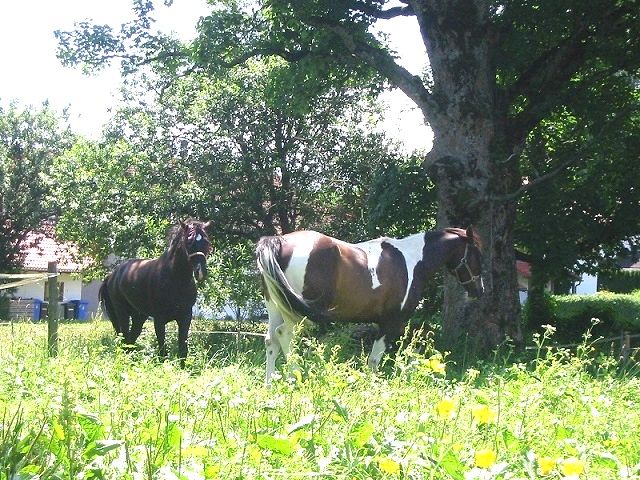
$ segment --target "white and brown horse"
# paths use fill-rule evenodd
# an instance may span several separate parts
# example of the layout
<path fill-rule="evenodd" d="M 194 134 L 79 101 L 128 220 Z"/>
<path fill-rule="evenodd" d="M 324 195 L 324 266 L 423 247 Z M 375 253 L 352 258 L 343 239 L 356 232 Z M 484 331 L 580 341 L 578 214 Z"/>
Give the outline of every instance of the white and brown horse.
<path fill-rule="evenodd" d="M 448 228 L 442 231 L 424 232 L 401 239 L 383 238 L 352 244 L 312 231 L 300 231 L 280 236 L 263 237 L 259 240 L 256 251 L 257 263 L 264 282 L 264 296 L 269 318 L 269 327 L 265 342 L 267 359 L 266 380 L 268 384 L 275 369 L 275 361 L 281 350 L 287 355 L 295 326 L 305 317 L 316 322 L 358 322 L 379 324 L 379 333 L 368 359 L 369 367 L 376 369 L 387 347 L 397 341 L 403 332 L 407 321 L 418 305 L 427 279 L 444 265 L 473 298 L 482 294 L 481 266 L 482 262 L 480 238 L 472 229 Z"/>

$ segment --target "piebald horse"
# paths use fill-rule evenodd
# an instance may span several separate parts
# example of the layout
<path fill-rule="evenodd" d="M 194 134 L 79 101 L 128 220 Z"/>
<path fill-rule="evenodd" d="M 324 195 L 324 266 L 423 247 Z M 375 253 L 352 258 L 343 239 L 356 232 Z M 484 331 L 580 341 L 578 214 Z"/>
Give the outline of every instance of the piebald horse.
<path fill-rule="evenodd" d="M 471 297 L 479 297 L 483 292 L 481 273 L 482 258 L 480 237 L 471 229 L 448 228 L 441 231 L 422 232 L 402 239 L 383 238 L 352 244 L 312 231 L 299 231 L 280 236 L 263 237 L 259 240 L 256 250 L 257 264 L 263 280 L 265 302 L 269 317 L 269 326 L 265 341 L 266 351 L 266 384 L 270 383 L 280 351 L 287 356 L 295 327 L 304 317 L 319 323 L 332 322 L 358 322 L 379 324 L 379 333 L 368 359 L 368 366 L 373 369 L 377 368 L 387 347 L 395 343 L 403 333 L 408 319 L 419 303 L 427 279 L 443 266 L 455 277 Z"/>
<path fill-rule="evenodd" d="M 183 366 L 188 351 L 187 338 L 192 318 L 192 310 L 197 294 L 196 280 L 201 283 L 207 276 L 207 258 L 213 248 L 206 231 L 210 224 L 194 220 L 188 220 L 177 225 L 171 229 L 167 250 L 157 259 L 130 259 L 119 265 L 105 279 L 99 290 L 99 297 L 105 311 L 118 335 L 123 335 L 125 344 L 133 345 L 141 333 L 144 322 L 150 315 L 153 319 L 161 357 L 167 357 L 165 340 L 166 324 L 173 319 L 178 323 L 178 348 L 180 361 Z"/>

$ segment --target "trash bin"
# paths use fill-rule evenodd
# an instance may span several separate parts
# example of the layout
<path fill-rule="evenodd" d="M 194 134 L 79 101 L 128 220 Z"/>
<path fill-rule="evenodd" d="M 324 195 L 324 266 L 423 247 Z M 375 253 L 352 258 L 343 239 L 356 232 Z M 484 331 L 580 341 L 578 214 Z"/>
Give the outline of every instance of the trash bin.
<path fill-rule="evenodd" d="M 75 318 L 82 321 L 86 321 L 88 318 L 88 301 L 80 300 L 75 300 L 71 301 L 75 306 L 75 311 L 76 315 Z"/>
<path fill-rule="evenodd" d="M 45 301 L 43 301 L 41 305 L 40 312 L 40 319 L 47 318 L 48 318 L 48 309 L 49 303 Z"/>
<path fill-rule="evenodd" d="M 38 321 L 42 318 L 41 315 L 41 307 L 43 302 L 41 300 L 37 299 L 33 299 L 33 303 L 32 318 L 33 321 Z"/>
<path fill-rule="evenodd" d="M 64 314 L 63 318 L 66 319 L 75 319 L 76 317 L 76 305 L 72 302 L 67 302 L 62 304 Z"/>

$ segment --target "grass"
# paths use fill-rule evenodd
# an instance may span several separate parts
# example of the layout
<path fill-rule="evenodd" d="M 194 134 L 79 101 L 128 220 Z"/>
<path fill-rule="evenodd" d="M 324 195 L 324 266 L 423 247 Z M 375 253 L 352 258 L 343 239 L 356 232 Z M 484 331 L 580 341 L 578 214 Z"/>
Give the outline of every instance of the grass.
<path fill-rule="evenodd" d="M 263 386 L 264 366 L 261 339 L 237 340 L 234 336 L 210 338 L 200 334 L 192 336 L 188 369 L 181 370 L 175 361 L 157 362 L 150 323 L 137 351 L 126 353 L 114 342 L 109 322 L 60 325 L 60 351 L 57 358 L 47 358 L 46 325 L 28 323 L 0 326 L 0 480 L 36 479 L 295 479 L 300 478 L 511 479 L 639 479 L 640 382 L 634 370 L 621 370 L 614 359 L 598 354 L 586 344 L 576 352 L 539 350 L 535 358 L 520 362 L 494 360 L 461 370 L 426 344 L 407 348 L 378 375 L 366 370 L 364 358 L 345 359 L 340 346 L 304 340 L 294 354 L 301 369 L 276 380 L 270 389 Z"/>

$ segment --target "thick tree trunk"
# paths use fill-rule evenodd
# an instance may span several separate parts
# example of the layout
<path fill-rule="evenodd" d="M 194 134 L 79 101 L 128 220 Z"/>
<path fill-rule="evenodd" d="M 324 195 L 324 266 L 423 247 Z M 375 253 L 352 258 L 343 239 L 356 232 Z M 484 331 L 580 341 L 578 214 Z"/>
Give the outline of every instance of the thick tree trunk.
<path fill-rule="evenodd" d="M 434 132 L 434 147 L 424 162 L 435 180 L 439 193 L 439 225 L 467 227 L 471 224 L 479 230 L 485 245 L 483 272 L 485 295 L 478 301 L 467 301 L 461 288 L 452 277 L 446 281 L 443 326 L 444 337 L 451 348 L 466 342 L 468 350 L 487 351 L 509 337 L 519 342 L 521 338 L 513 234 L 515 215 L 515 200 L 501 202 L 497 198 L 513 191 L 518 183 L 517 163 L 510 161 L 505 128 L 506 113 L 497 94 L 495 75 L 491 59 L 488 4 L 482 1 L 427 2 L 415 2 L 422 34 L 429 56 L 433 78 L 433 97 L 437 100 L 438 111 L 434 112 L 432 106 L 425 105 L 423 109 Z"/>

